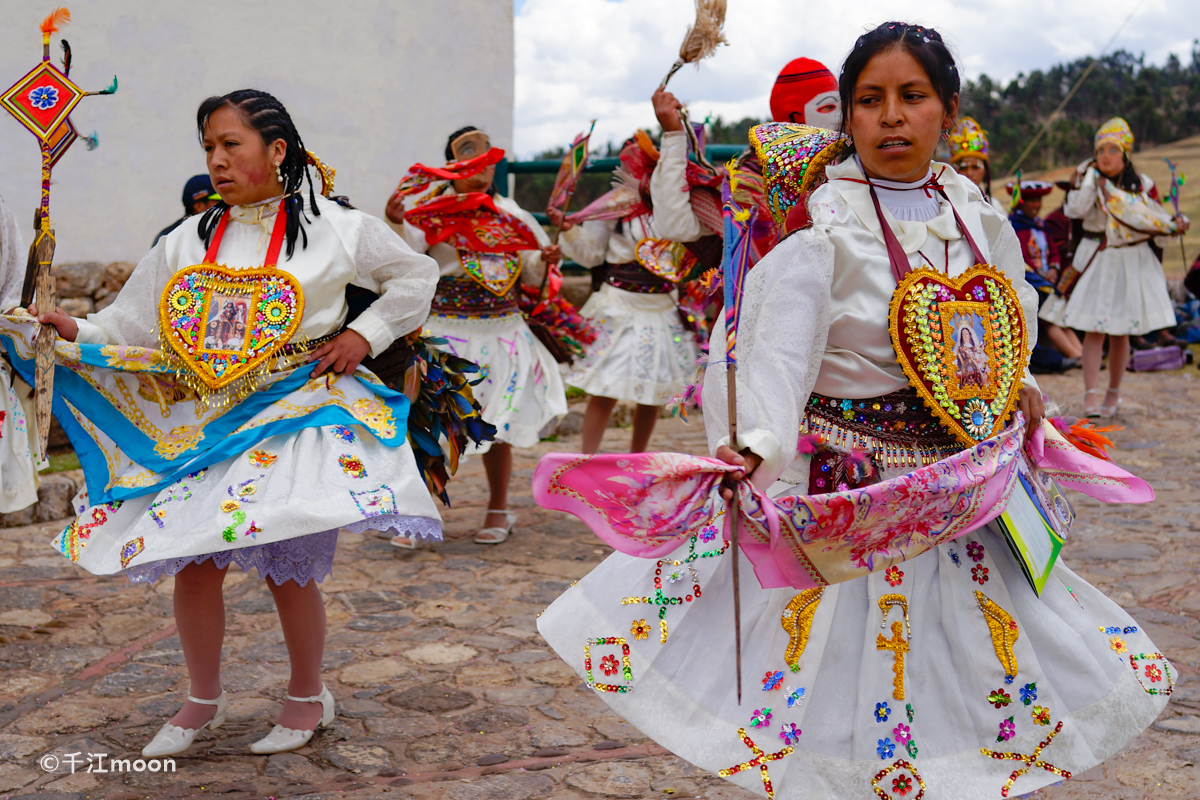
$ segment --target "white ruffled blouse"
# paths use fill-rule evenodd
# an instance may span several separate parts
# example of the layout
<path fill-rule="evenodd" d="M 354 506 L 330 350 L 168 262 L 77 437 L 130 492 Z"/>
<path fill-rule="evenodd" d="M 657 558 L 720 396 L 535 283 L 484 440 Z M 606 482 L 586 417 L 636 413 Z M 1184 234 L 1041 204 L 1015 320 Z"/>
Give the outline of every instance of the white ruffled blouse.
<path fill-rule="evenodd" d="M 369 341 L 372 357 L 382 354 L 396 339 L 419 328 L 425 321 L 437 282 L 437 266 L 430 257 L 417 253 L 381 220 L 318 196 L 319 217 L 309 210 L 302 224 L 308 244 L 299 236 L 290 259 L 283 248 L 277 267 L 298 279 L 305 299 L 301 328 L 310 340 L 338 331 L 348 315 L 344 289 L 351 284 L 375 292 L 380 297 L 348 326 Z M 112 305 L 79 321 L 78 342 L 158 347 L 156 334 L 157 310 L 164 287 L 177 270 L 203 262 L 206 246 L 197 234 L 200 217 L 195 215 L 159 241 L 141 261 Z M 264 262 L 277 205 L 259 205 L 251 208 L 233 207 L 216 259 L 217 263 L 232 268 L 256 268 Z"/>
<path fill-rule="evenodd" d="M 889 333 L 889 305 L 896 287 L 876 212 L 866 185 L 841 178 L 864 180 L 858 165 L 852 159 L 826 169 L 830 181 L 813 192 L 808 203 L 814 226 L 790 235 L 752 268 L 747 278 L 737 344 L 738 442 L 764 459 L 754 483 L 765 487 L 776 481 L 796 458 L 803 412 L 811 393 L 850 399 L 876 397 L 910 386 L 897 361 Z M 1036 340 L 1037 296 L 1024 278 L 1025 266 L 1019 242 L 1007 218 L 995 211 L 972 183 L 947 165 L 934 162 L 933 171 L 985 257 L 1011 280 L 1024 312 L 1031 347 Z M 914 268 L 930 267 L 954 277 L 974 266 L 975 259 L 946 199 L 939 197 L 940 213 L 926 222 L 897 221 L 885 206 L 883 213 Z M 719 318 L 712 331 L 710 363 L 704 384 L 705 422 L 712 451 L 728 441 L 724 322 Z M 1024 385 L 1037 386 L 1026 368 Z"/>

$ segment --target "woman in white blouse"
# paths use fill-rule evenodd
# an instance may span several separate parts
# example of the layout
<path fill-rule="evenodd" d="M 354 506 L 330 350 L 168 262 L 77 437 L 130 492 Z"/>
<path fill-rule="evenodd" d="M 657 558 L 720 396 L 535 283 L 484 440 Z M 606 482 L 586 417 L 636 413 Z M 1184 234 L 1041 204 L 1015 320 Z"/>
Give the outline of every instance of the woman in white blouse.
<path fill-rule="evenodd" d="M 204 215 L 188 219 L 144 256 L 113 305 L 80 321 L 58 311 L 42 316 L 68 341 L 99 346 L 111 369 L 89 367 L 100 397 L 124 397 L 126 401 L 83 408 L 64 395 L 75 417 L 69 429 L 88 433 L 72 440 L 79 452 L 103 451 L 110 475 L 89 475 L 88 487 L 104 496 L 76 498 L 80 516 L 54 543 L 65 555 L 97 575 L 121 572 L 138 582 L 173 574 L 175 617 L 190 679 L 187 702 L 142 751 L 149 758 L 186 751 L 200 729 L 220 726 L 228 704 L 219 677 L 225 613 L 221 587 L 229 563 L 257 569 L 274 596 L 292 666 L 287 698 L 270 734 L 249 748 L 259 754 L 297 749 L 334 716 L 334 700 L 320 678 L 326 616 L 317 583 L 330 574 L 339 528 L 388 530 L 438 540 L 442 523 L 404 439 L 403 403 L 358 364 L 369 354 L 378 356 L 397 338 L 421 327 L 438 277 L 433 259 L 415 253 L 381 221 L 314 194 L 307 166 L 309 157 L 285 107 L 265 91 L 243 90 L 204 101 L 196 116 L 210 175 L 223 201 Z M 286 309 L 248 306 L 280 279 L 295 288 L 300 328 L 281 354 L 314 364 L 291 369 L 282 364 L 237 404 L 210 407 L 183 382 L 138 367 L 147 349 L 160 347 L 160 325 L 199 300 L 174 288 L 193 264 L 204 274 L 255 275 L 250 268 L 269 273 L 231 301 L 254 310 L 249 331 L 261 331 L 262 314 L 286 313 Z M 370 290 L 380 297 L 349 325 L 345 292 L 349 283 Z M 185 476 L 170 472 L 172 464 L 143 467 L 137 459 L 157 463 L 207 449 L 211 455 Z M 262 343 L 247 336 L 244 356 L 252 359 Z M 209 320 L 230 300 L 224 297 L 200 317 Z"/>

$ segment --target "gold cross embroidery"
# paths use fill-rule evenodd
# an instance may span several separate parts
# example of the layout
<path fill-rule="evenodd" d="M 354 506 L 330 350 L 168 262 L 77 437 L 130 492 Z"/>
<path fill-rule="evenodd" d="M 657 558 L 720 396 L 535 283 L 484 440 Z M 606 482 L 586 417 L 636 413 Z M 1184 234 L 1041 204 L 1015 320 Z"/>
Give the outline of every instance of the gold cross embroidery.
<path fill-rule="evenodd" d="M 892 650 L 894 657 L 893 669 L 894 675 L 894 686 L 893 697 L 897 700 L 904 700 L 905 696 L 903 679 L 905 654 L 909 652 L 909 642 L 902 637 L 904 626 L 902 622 L 898 620 L 892 623 L 891 628 L 893 635 L 890 639 L 886 638 L 881 634 L 877 634 L 877 650 Z"/>
<path fill-rule="evenodd" d="M 774 788 L 770 779 L 768 767 L 769 762 L 779 760 L 794 752 L 794 747 L 789 745 L 774 753 L 767 753 L 750 739 L 744 728 L 738 728 L 738 734 L 744 744 L 754 753 L 755 757 L 749 761 L 740 763 L 726 769 L 719 770 L 718 775 L 725 778 L 757 766 L 769 800 L 774 800 Z"/>
<path fill-rule="evenodd" d="M 1024 766 L 1013 771 L 1001 790 L 1001 795 L 1006 798 L 1015 781 L 1021 776 L 1029 772 L 1035 766 L 1065 779 L 1071 778 L 1071 772 L 1057 767 L 1049 763 L 1039 759 L 1040 754 L 1063 728 L 1063 722 L 1059 721 L 1054 729 L 1045 740 L 1041 741 L 1032 753 L 1028 755 L 1016 753 L 1004 753 L 981 748 L 982 754 L 997 760 L 1011 760 L 1023 762 Z"/>

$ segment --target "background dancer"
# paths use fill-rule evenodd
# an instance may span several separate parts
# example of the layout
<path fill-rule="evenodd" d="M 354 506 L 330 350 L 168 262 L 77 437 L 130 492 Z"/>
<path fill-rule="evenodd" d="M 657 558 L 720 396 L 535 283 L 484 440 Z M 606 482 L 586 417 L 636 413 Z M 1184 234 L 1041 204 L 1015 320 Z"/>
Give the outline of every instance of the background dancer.
<path fill-rule="evenodd" d="M 425 330 L 448 341 L 447 347 L 456 355 L 479 364 L 485 378 L 472 389 L 482 408 L 482 418 L 497 427 L 496 439 L 473 449 L 482 453 L 490 490 L 486 518 L 473 540 L 481 544 L 500 544 L 512 533 L 517 516 L 508 512 L 508 490 L 512 467 L 512 447 L 529 447 L 539 442 L 540 432 L 551 422 L 567 413 L 565 391 L 555 358 L 534 335 L 520 312 L 517 294 L 521 284 L 540 285 L 548 263 L 561 260 L 561 253 L 530 214 L 494 190 L 495 163 L 505 154 L 492 146 L 485 132 L 469 126 L 449 135 L 445 153 L 449 176 L 460 163 L 473 160 L 481 166 L 461 171 L 463 178 L 436 181 L 436 175 L 420 184 L 421 189 L 437 181 L 433 190 L 407 206 L 403 184 L 388 202 L 387 218 L 402 228 L 404 238 L 417 252 L 428 252 L 437 262 L 441 277 Z M 527 237 L 525 249 L 490 252 L 474 235 L 475 226 L 493 236 Z M 412 222 L 434 202 L 449 201 L 457 211 L 425 215 L 420 227 Z M 403 535 L 392 542 L 408 549 L 416 544 Z M 446 226 L 453 223 L 463 227 L 452 232 Z"/>
<path fill-rule="evenodd" d="M 1049 301 L 1041 312 L 1042 319 L 1062 327 L 1083 331 L 1084 414 L 1089 417 L 1111 417 L 1117 413 L 1121 401 L 1120 387 L 1129 358 L 1131 334 L 1144 334 L 1176 325 L 1175 311 L 1168 292 L 1160 254 L 1152 248 L 1154 238 L 1181 235 L 1190 227 L 1186 216 L 1173 218 L 1153 196 L 1154 184 L 1149 176 L 1137 172 L 1129 157 L 1135 140 L 1127 123 L 1118 116 L 1101 125 L 1094 139 L 1094 157 L 1078 166 L 1062 209 L 1067 217 L 1083 220 L 1083 237 L 1074 254 L 1073 267 L 1059 282 L 1060 296 Z M 1108 366 L 1109 384 L 1102 403 L 1095 402 L 1106 335 L 1109 340 Z"/>

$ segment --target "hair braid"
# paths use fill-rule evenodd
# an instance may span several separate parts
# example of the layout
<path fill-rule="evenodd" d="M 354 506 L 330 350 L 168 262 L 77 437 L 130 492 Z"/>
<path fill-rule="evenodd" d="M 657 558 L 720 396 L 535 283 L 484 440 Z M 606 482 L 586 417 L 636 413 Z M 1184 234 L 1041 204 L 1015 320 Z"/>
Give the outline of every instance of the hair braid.
<path fill-rule="evenodd" d="M 241 89 L 223 96 L 207 98 L 200 106 L 197 113 L 197 130 L 202 140 L 207 119 L 217 110 L 227 106 L 235 108 L 243 117 L 248 125 L 257 131 L 266 146 L 281 138 L 286 144 L 284 159 L 279 166 L 284 188 L 283 207 L 287 210 L 286 227 L 286 253 L 289 258 L 293 255 L 297 238 L 301 238 L 301 247 L 307 247 L 307 235 L 301 224 L 302 219 L 306 222 L 303 186 L 307 181 L 309 192 L 309 206 L 316 217 L 320 215 L 311 174 L 308 165 L 307 151 L 290 115 L 280 101 L 269 93 L 252 89 Z M 217 223 L 228 206 L 223 200 L 203 215 L 199 228 L 199 236 L 208 244 Z"/>

